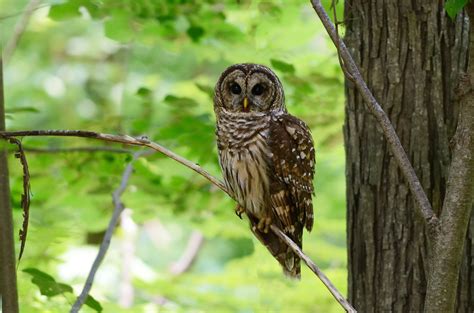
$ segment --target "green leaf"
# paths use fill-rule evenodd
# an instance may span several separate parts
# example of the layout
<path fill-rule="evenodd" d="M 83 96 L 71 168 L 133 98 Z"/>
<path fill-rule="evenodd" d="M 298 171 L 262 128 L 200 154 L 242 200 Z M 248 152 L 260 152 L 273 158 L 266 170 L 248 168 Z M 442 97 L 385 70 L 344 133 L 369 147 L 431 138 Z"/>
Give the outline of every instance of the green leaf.
<path fill-rule="evenodd" d="M 92 17 L 97 16 L 98 10 L 98 6 L 93 1 L 87 0 L 72 0 L 62 3 L 56 4 L 51 7 L 48 14 L 51 19 L 58 21 L 62 21 L 67 20 L 73 18 L 79 17 L 82 15 L 80 9 L 82 8 L 87 10 Z"/>
<path fill-rule="evenodd" d="M 103 309 L 100 303 L 95 299 L 92 296 L 88 295 L 87 299 L 86 297 L 85 305 L 86 305 L 93 309 L 97 312 L 102 312 Z"/>
<path fill-rule="evenodd" d="M 54 5 L 51 7 L 48 14 L 51 19 L 58 21 L 62 21 L 73 18 L 81 16 L 81 15 L 77 1 L 71 1 L 65 3 Z"/>
<path fill-rule="evenodd" d="M 193 42 L 198 42 L 200 38 L 204 35 L 205 31 L 202 27 L 198 26 L 191 26 L 187 31 L 188 36 L 192 39 Z"/>
<path fill-rule="evenodd" d="M 293 65 L 280 60 L 272 59 L 270 61 L 273 67 L 278 70 L 282 72 L 287 73 L 293 74 L 295 71 L 295 69 Z"/>
<path fill-rule="evenodd" d="M 445 9 L 452 20 L 453 19 L 454 19 L 459 12 L 464 8 L 468 1 L 469 0 L 447 0 L 445 4 Z"/>
<path fill-rule="evenodd" d="M 37 269 L 33 268 L 27 268 L 22 271 L 32 276 L 32 283 L 38 286 L 41 294 L 46 296 L 51 297 L 68 292 L 72 293 L 73 291 L 72 287 L 66 284 L 56 282 L 54 278 L 48 274 Z"/>
<path fill-rule="evenodd" d="M 143 87 L 141 87 L 137 90 L 136 94 L 140 96 L 145 98 L 150 96 L 152 93 L 152 92 L 149 88 Z"/>
<path fill-rule="evenodd" d="M 6 109 L 6 113 L 11 113 L 9 114 L 16 113 L 21 113 L 25 112 L 38 113 L 39 111 L 37 108 L 33 107 L 14 107 L 12 108 L 8 108 Z"/>
<path fill-rule="evenodd" d="M 193 107 L 198 106 L 198 103 L 194 100 L 190 98 L 184 97 L 178 97 L 173 95 L 169 95 L 165 97 L 164 101 L 171 105 L 176 106 L 180 106 L 184 109 L 189 107 Z"/>

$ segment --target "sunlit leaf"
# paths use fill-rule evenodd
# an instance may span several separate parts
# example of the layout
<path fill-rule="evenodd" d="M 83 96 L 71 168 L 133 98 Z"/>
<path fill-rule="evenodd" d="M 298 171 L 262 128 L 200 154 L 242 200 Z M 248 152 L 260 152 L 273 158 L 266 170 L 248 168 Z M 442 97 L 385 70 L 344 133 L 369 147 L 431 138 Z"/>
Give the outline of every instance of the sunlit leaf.
<path fill-rule="evenodd" d="M 81 9 L 87 10 L 90 15 L 94 17 L 97 14 L 98 8 L 97 4 L 93 1 L 85 0 L 70 0 L 63 3 L 56 4 L 52 5 L 49 11 L 49 17 L 54 20 L 61 21 L 81 16 Z"/>
<path fill-rule="evenodd" d="M 295 69 L 293 65 L 280 60 L 274 59 L 270 59 L 271 63 L 274 68 L 282 72 L 287 73 L 293 74 L 295 71 Z"/>
<path fill-rule="evenodd" d="M 65 20 L 76 17 L 78 17 L 81 15 L 79 9 L 80 6 L 79 1 L 71 1 L 60 4 L 57 4 L 52 6 L 49 11 L 49 17 L 54 20 L 60 21 Z"/>

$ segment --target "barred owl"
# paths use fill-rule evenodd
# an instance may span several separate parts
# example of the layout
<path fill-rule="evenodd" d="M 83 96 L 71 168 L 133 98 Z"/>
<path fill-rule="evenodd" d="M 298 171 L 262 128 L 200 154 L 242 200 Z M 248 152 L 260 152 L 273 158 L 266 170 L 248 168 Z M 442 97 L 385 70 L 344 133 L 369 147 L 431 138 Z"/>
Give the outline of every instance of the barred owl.
<path fill-rule="evenodd" d="M 304 122 L 287 113 L 284 101 L 284 92 L 280 81 L 273 71 L 264 66 L 255 64 L 236 64 L 226 69 L 221 75 L 215 87 L 214 108 L 216 116 L 216 130 L 219 159 L 226 187 L 238 203 L 236 213 L 240 216 L 243 212 L 249 217 L 251 231 L 262 242 L 281 265 L 285 274 L 290 277 L 300 278 L 300 260 L 296 254 L 269 229 L 271 223 L 278 227 L 302 248 L 303 227 L 311 231 L 313 223 L 313 211 L 312 202 L 315 155 L 313 144 L 309 129 Z"/>

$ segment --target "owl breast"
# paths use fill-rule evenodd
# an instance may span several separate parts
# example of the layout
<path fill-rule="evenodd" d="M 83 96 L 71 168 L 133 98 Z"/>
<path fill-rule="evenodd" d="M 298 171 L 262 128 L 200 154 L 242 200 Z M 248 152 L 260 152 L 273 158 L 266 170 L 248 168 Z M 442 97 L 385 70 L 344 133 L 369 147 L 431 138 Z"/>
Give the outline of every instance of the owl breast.
<path fill-rule="evenodd" d="M 219 159 L 225 183 L 227 187 L 233 194 L 238 203 L 257 218 L 261 217 L 269 198 L 269 187 L 270 185 L 268 171 L 271 158 L 271 152 L 267 144 L 269 133 L 268 129 L 269 117 L 262 115 L 250 116 L 247 113 L 244 119 L 234 116 L 222 115 L 217 124 Z"/>

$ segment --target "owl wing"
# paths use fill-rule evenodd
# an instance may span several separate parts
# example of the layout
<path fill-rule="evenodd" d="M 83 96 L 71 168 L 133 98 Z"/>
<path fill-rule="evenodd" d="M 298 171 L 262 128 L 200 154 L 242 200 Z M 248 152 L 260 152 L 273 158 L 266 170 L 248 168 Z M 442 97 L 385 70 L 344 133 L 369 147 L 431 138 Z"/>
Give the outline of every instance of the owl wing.
<path fill-rule="evenodd" d="M 313 218 L 312 195 L 314 191 L 313 186 L 313 180 L 315 168 L 315 152 L 313 142 L 309 128 L 304 122 L 295 117 L 285 113 L 273 117 L 273 122 L 270 127 L 270 147 L 272 154 L 272 166 L 274 178 L 271 180 L 270 193 L 272 208 L 275 214 L 279 219 L 283 227 L 283 231 L 288 234 L 301 246 L 302 229 L 304 225 L 308 231 L 311 231 L 313 224 Z"/>

